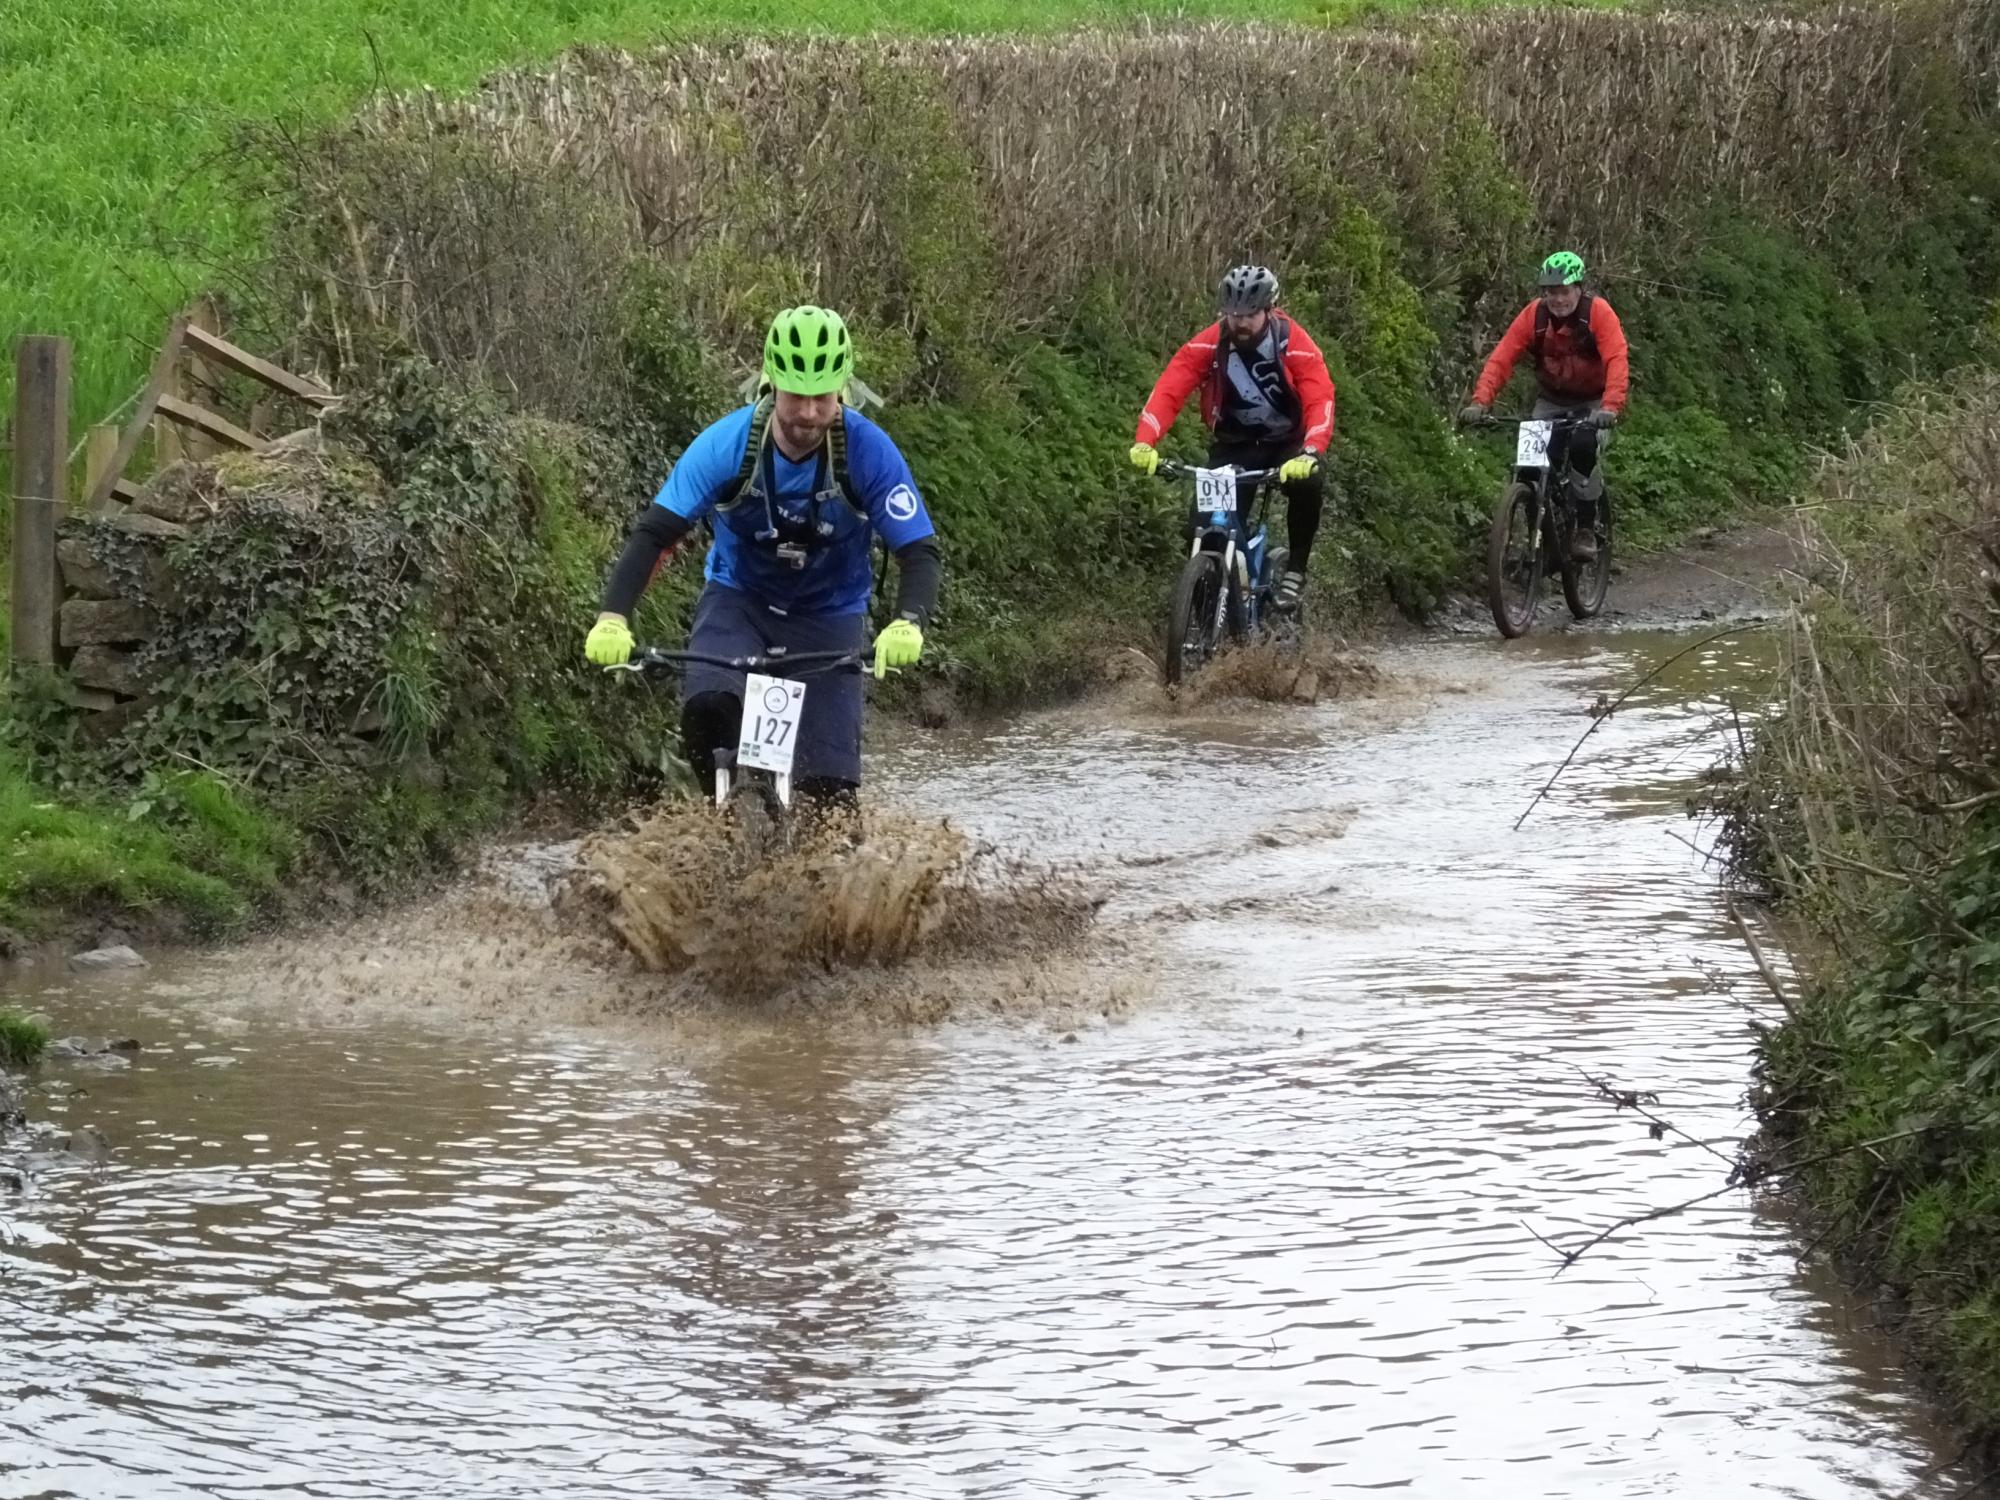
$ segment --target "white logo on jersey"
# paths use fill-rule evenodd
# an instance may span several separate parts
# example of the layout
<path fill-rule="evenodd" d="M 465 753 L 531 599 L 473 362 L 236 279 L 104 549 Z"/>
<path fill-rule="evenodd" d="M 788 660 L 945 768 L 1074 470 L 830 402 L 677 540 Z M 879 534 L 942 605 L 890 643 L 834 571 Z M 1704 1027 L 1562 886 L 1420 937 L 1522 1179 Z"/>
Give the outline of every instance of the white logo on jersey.
<path fill-rule="evenodd" d="M 915 493 L 909 485 L 899 484 L 885 499 L 885 511 L 890 518 L 899 521 L 910 521 L 916 516 L 919 502 Z"/>

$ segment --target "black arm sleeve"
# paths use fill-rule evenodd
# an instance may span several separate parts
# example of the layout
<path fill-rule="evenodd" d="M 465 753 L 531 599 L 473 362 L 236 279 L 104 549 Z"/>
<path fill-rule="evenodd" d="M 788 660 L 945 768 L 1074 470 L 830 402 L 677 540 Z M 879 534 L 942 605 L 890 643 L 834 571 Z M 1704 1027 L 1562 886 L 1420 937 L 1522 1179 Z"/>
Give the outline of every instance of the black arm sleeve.
<path fill-rule="evenodd" d="M 896 616 L 914 616 L 920 629 L 927 628 L 938 601 L 943 569 L 942 558 L 934 537 L 926 537 L 910 543 L 894 553 L 899 567 L 898 594 L 895 607 Z"/>
<path fill-rule="evenodd" d="M 625 547 L 613 569 L 605 589 L 601 610 L 630 617 L 650 579 L 662 553 L 685 537 L 692 529 L 693 523 L 657 504 L 649 504 L 628 535 Z"/>

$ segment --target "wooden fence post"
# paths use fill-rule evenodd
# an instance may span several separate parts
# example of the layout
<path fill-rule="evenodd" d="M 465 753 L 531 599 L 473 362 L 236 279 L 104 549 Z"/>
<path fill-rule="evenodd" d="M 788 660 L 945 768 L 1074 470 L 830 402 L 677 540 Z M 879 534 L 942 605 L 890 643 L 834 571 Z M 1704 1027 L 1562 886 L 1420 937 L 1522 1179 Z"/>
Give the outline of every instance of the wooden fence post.
<path fill-rule="evenodd" d="M 71 361 L 71 343 L 62 337 L 23 336 L 17 348 L 13 467 L 11 654 L 14 664 L 54 665 L 59 594 L 56 553 L 56 525 L 62 509 L 68 439 Z"/>
<path fill-rule="evenodd" d="M 118 446 L 121 430 L 113 423 L 101 423 L 92 426 L 86 435 L 85 458 L 86 476 L 84 494 L 88 495 L 96 491 L 109 469 Z"/>
<path fill-rule="evenodd" d="M 153 423 L 155 469 L 162 469 L 176 462 L 201 459 L 212 454 L 217 445 L 198 432 L 192 431 L 164 416 Z M 185 350 L 178 352 L 162 394 L 169 400 L 207 404 L 214 396 L 206 387 L 214 383 L 214 376 L 203 362 L 190 358 Z M 205 297 L 197 299 L 181 315 L 187 326 L 219 334 L 219 318 L 213 303 Z"/>
<path fill-rule="evenodd" d="M 184 377 L 174 394 L 206 408 L 215 409 L 222 393 L 220 373 L 203 360 L 196 348 L 190 347 L 184 351 Z M 221 327 L 219 313 L 213 301 L 205 296 L 197 299 L 188 310 L 189 327 L 219 336 Z M 222 444 L 199 430 L 186 430 L 181 433 L 182 457 L 192 460 L 211 458 L 220 450 Z"/>

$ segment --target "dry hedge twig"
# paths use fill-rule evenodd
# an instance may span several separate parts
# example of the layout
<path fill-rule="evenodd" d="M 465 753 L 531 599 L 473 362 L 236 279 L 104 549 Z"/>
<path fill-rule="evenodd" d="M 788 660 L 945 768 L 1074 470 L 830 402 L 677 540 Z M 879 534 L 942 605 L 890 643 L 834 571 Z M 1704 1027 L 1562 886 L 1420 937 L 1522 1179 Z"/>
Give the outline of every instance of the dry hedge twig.
<path fill-rule="evenodd" d="M 534 391 L 555 396 L 601 352 L 600 318 L 582 316 L 608 250 L 654 256 L 686 279 L 689 324 L 747 353 L 756 314 L 773 296 L 809 292 L 908 335 L 953 337 L 935 323 L 975 306 L 982 321 L 1059 338 L 1080 304 L 1131 317 L 1147 302 L 1205 293 L 1217 268 L 1239 258 L 1329 266 L 1323 301 L 1365 298 L 1322 248 L 1370 211 L 1414 214 L 1412 284 L 1456 288 L 1484 326 L 1512 316 L 1515 273 L 1532 231 L 1579 243 L 1616 276 L 1662 283 L 1701 233 L 1687 196 L 1761 203 L 1823 241 L 1864 205 L 1877 214 L 1912 192 L 1938 55 L 1955 57 L 1968 98 L 1985 90 L 1991 53 L 1952 9 L 1927 22 L 1886 10 L 1828 10 L 1809 20 L 1764 14 L 1640 15 L 1557 9 L 1423 18 L 1390 31 L 1233 25 L 1034 38 L 867 40 L 818 37 L 679 44 L 640 54 L 577 48 L 544 72 L 495 74 L 473 95 L 378 94 L 352 132 L 309 146 L 279 142 L 330 212 L 343 193 L 363 222 L 360 244 L 326 244 L 344 262 L 362 254 L 358 301 L 392 258 L 411 291 L 401 310 L 427 348 L 485 360 Z M 1548 79 L 1556 58 L 1591 57 L 1592 86 L 1565 91 L 1562 153 L 1548 150 Z M 1246 231 L 1238 184 L 1252 179 L 1287 185 Z M 531 336 L 569 332 L 569 367 L 536 367 Z M 356 307 L 319 307 L 331 330 L 354 321 Z M 326 239 L 309 210 L 285 230 Z M 1455 359 L 1494 330 L 1473 325 Z"/>

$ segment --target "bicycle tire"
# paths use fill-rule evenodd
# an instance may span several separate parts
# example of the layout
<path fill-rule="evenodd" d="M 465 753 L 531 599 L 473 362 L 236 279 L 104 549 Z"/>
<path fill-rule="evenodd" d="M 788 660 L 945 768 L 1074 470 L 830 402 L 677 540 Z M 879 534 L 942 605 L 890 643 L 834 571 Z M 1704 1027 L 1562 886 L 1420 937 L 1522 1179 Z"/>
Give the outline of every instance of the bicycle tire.
<path fill-rule="evenodd" d="M 1538 498 L 1532 486 L 1518 481 L 1510 481 L 1497 500 L 1490 528 L 1487 563 L 1487 594 L 1490 612 L 1501 634 L 1508 639 L 1518 638 L 1532 627 L 1543 578 L 1544 556 Z M 1518 545 L 1525 536 L 1532 549 L 1525 563 L 1517 556 L 1510 561 L 1510 543 Z"/>
<path fill-rule="evenodd" d="M 765 773 L 738 770 L 725 805 L 727 816 L 736 824 L 748 866 L 753 869 L 790 849 L 791 841 L 791 813 L 778 801 L 774 788 Z"/>
<path fill-rule="evenodd" d="M 1226 586 L 1220 553 L 1203 551 L 1190 556 L 1177 582 L 1169 614 L 1163 663 L 1164 681 L 1169 688 L 1181 684 L 1188 670 L 1190 653 L 1194 654 L 1193 666 L 1199 667 L 1212 658 L 1219 645 L 1222 627 L 1216 607 L 1218 591 Z"/>
<path fill-rule="evenodd" d="M 1612 517 L 1610 496 L 1606 493 L 1600 496 L 1595 507 L 1596 523 L 1593 529 L 1596 542 L 1596 553 L 1590 563 L 1581 568 L 1566 559 L 1562 571 L 1562 585 L 1566 603 L 1573 617 L 1579 621 L 1595 617 L 1602 608 L 1607 594 L 1612 560 Z"/>

